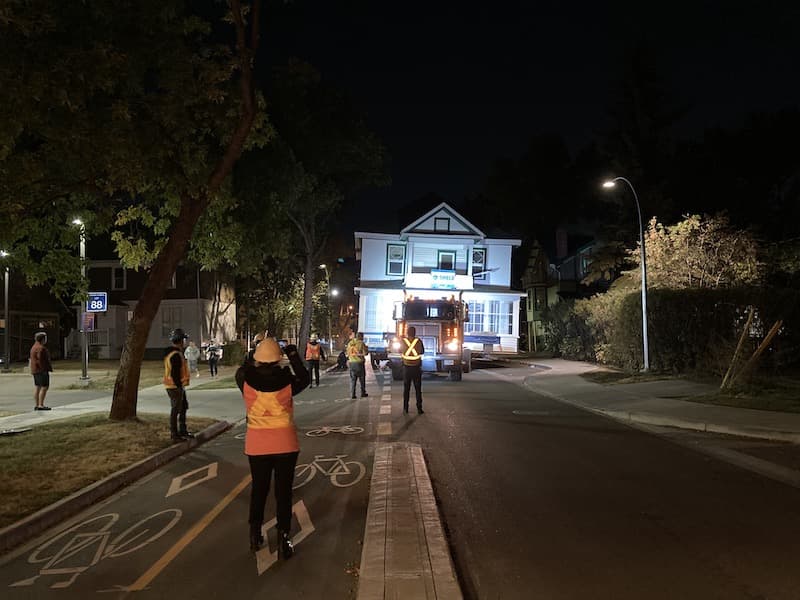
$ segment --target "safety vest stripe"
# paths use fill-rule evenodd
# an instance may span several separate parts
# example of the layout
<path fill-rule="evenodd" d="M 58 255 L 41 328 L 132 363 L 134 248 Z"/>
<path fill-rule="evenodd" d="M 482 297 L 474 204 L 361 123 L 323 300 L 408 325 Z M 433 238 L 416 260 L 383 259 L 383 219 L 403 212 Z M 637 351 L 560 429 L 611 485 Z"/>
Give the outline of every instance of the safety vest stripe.
<path fill-rule="evenodd" d="M 404 338 L 404 341 L 407 347 L 402 356 L 403 359 L 410 360 L 421 360 L 421 356 L 416 349 L 417 342 L 420 341 L 416 338 L 411 342 L 407 339 Z"/>

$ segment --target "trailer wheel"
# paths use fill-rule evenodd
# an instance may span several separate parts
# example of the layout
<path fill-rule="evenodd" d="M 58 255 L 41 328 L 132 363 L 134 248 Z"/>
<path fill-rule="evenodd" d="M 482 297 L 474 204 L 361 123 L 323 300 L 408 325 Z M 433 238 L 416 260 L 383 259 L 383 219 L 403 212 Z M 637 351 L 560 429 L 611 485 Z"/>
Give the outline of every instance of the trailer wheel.
<path fill-rule="evenodd" d="M 462 371 L 459 367 L 459 369 L 449 371 L 449 380 L 452 381 L 461 381 L 462 379 Z"/>

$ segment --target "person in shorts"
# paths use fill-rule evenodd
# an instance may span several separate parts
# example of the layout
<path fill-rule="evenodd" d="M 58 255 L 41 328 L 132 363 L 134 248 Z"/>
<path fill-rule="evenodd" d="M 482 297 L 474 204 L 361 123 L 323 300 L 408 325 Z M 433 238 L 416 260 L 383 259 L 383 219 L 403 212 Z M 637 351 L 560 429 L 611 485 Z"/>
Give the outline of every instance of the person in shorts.
<path fill-rule="evenodd" d="M 47 336 L 46 332 L 39 332 L 35 334 L 35 342 L 30 350 L 30 371 L 33 376 L 34 382 L 34 395 L 35 405 L 34 410 L 52 410 L 44 404 L 46 395 L 50 384 L 50 372 L 53 370 L 49 352 L 46 347 L 47 341 Z"/>

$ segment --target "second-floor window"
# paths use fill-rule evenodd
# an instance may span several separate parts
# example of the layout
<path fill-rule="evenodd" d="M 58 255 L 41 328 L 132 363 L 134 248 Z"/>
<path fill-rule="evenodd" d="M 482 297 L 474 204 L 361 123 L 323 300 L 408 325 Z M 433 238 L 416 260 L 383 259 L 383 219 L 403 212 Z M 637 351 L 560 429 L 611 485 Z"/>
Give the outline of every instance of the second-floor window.
<path fill-rule="evenodd" d="M 405 272 L 405 246 L 397 244 L 387 244 L 387 254 L 386 275 L 403 275 Z"/>
<path fill-rule="evenodd" d="M 126 269 L 122 267 L 113 267 L 112 270 L 112 290 L 126 290 Z"/>
<path fill-rule="evenodd" d="M 473 248 L 471 256 L 473 279 L 479 281 L 485 281 L 487 277 L 486 268 L 486 249 L 480 248 Z"/>
<path fill-rule="evenodd" d="M 438 251 L 438 268 L 442 270 L 455 270 L 456 254 L 454 251 Z"/>

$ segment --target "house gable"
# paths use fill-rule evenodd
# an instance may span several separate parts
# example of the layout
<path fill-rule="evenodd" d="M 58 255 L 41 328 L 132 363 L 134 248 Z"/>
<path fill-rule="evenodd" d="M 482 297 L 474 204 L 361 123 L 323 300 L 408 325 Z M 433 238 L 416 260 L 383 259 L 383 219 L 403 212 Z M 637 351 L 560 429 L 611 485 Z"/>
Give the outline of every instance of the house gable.
<path fill-rule="evenodd" d="M 446 236 L 450 235 L 470 237 L 480 241 L 486 237 L 484 233 L 444 201 L 401 231 L 401 239 L 406 239 L 410 236 L 417 235 L 429 235 Z"/>

